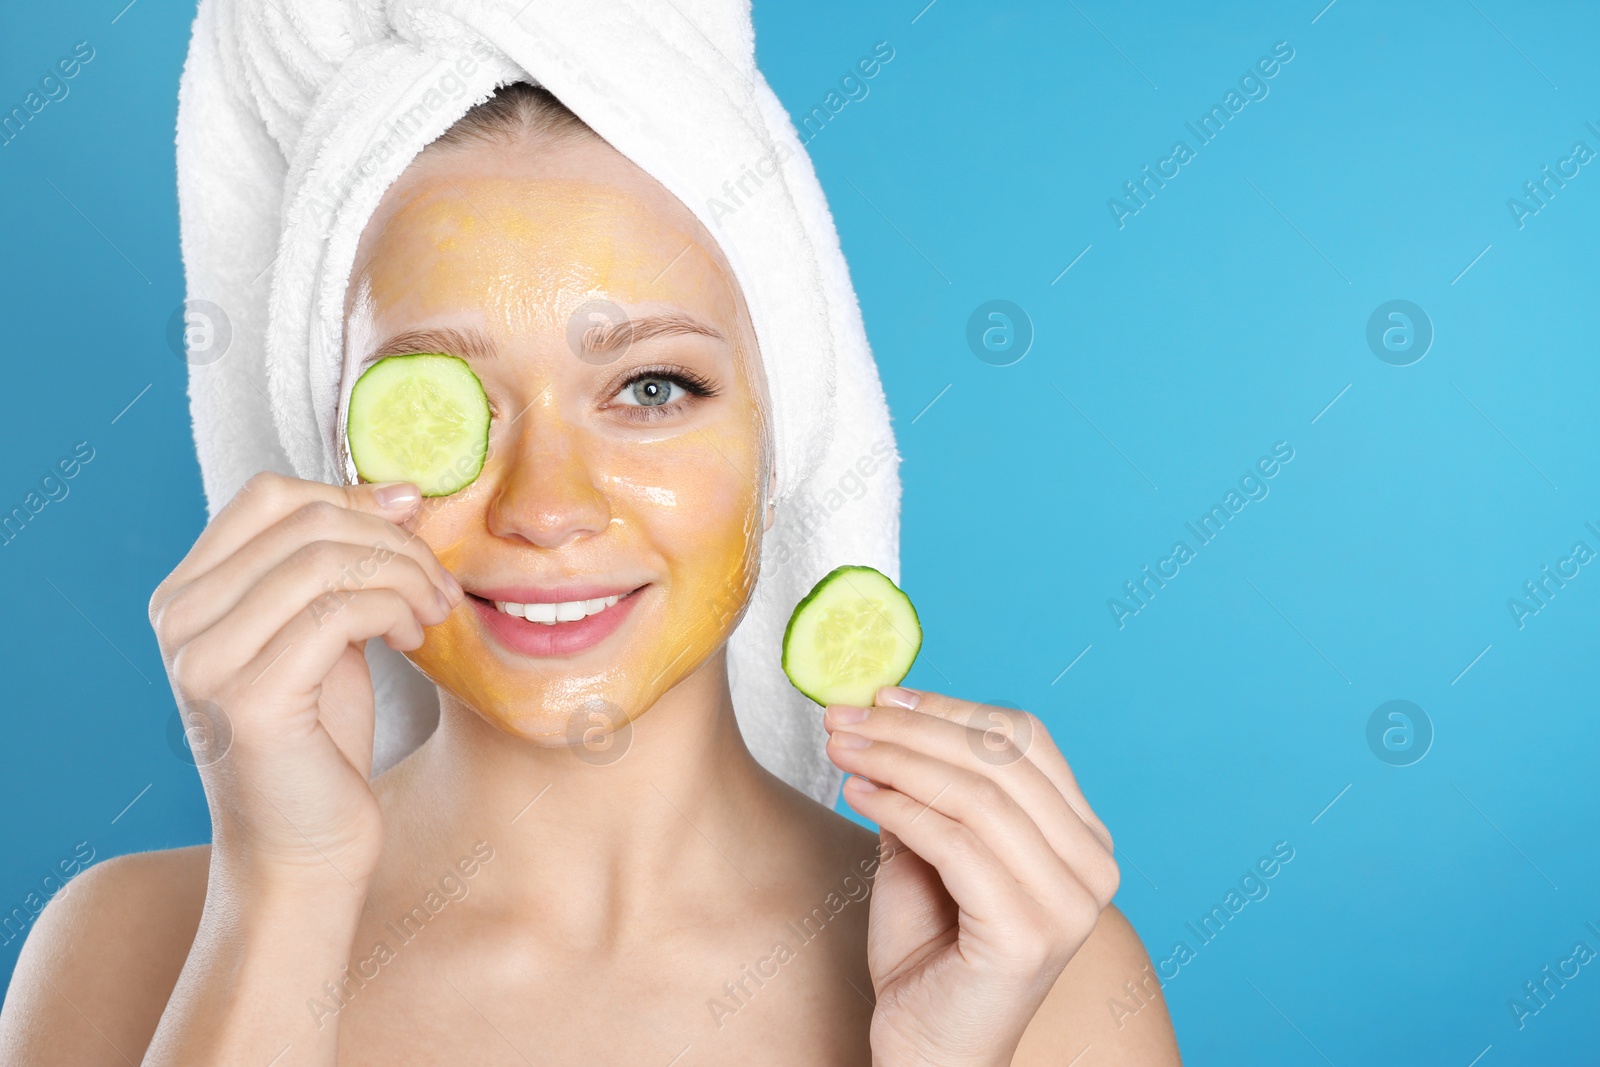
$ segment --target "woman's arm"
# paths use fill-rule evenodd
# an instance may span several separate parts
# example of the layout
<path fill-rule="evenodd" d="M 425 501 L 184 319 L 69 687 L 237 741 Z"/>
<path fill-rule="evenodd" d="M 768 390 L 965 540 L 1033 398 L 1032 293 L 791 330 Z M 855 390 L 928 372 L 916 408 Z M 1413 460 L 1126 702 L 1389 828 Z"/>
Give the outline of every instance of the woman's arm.
<path fill-rule="evenodd" d="M 254 479 L 216 518 L 151 600 L 151 614 L 180 706 L 197 717 L 204 745 L 195 749 L 212 817 L 212 846 L 206 901 L 194 943 L 145 1061 L 152 1065 L 248 1062 L 333 1065 L 338 1057 L 338 1018 L 313 1014 L 307 1003 L 343 977 L 370 876 L 382 846 L 381 810 L 368 782 L 373 738 L 373 692 L 363 653 L 366 640 L 381 636 L 394 648 L 415 649 L 423 643 L 423 626 L 441 622 L 462 599 L 461 589 L 421 540 L 396 524 L 415 515 L 422 497 L 411 485 L 336 487 L 265 474 Z"/>
<path fill-rule="evenodd" d="M 367 891 L 361 884 L 254 884 L 213 869 L 196 937 L 145 1058 L 146 1067 L 208 1063 L 271 1063 L 275 1067 L 337 1063 L 338 1015 L 313 1010 L 312 1003 L 340 1002 L 325 991 L 324 982 L 341 983 Z"/>
<path fill-rule="evenodd" d="M 446 619 L 464 593 L 421 540 L 397 524 L 415 516 L 422 499 L 413 485 L 336 487 L 267 474 L 256 477 L 220 512 L 151 599 L 151 617 L 206 793 L 213 831 L 203 906 L 184 962 L 143 1062 L 154 1065 L 214 1063 L 333 1064 L 337 1057 L 338 1016 L 312 1012 L 308 1002 L 341 980 L 382 841 L 382 813 L 368 780 L 373 744 L 373 691 L 362 649 L 374 637 L 404 651 L 423 644 L 423 627 Z M 22 1063 L 86 1061 L 56 1055 L 55 1032 L 73 1023 L 56 999 L 86 1023 L 125 1010 L 118 989 L 86 991 L 81 1004 L 53 984 L 91 965 L 95 952 L 129 933 L 108 922 L 118 914 L 132 927 L 141 922 L 105 884 L 130 866 L 124 864 L 79 886 L 52 909 L 51 921 L 30 940 L 30 963 L 13 979 L 13 991 L 41 1010 L 6 1014 L 0 1046 L 27 1047 Z M 162 908 L 160 891 L 133 884 L 128 894 Z M 108 1039 L 120 1062 L 134 1062 Z"/>
<path fill-rule="evenodd" d="M 329 1000 L 320 983 L 338 979 L 347 962 L 359 912 L 348 905 L 356 895 L 350 886 L 267 897 L 208 883 L 209 847 L 120 856 L 96 865 L 75 878 L 46 906 L 20 955 L 0 1022 L 0 1065 L 95 1067 L 147 1063 L 266 1063 L 285 1052 L 274 1064 L 335 1062 L 337 1028 L 325 1014 L 319 1029 L 307 999 Z"/>

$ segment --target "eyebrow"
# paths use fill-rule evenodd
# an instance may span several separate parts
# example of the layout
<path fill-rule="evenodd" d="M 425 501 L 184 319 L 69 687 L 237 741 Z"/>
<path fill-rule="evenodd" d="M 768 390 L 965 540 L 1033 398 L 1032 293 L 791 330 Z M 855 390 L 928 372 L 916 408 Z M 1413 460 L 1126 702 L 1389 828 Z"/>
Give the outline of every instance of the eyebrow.
<path fill-rule="evenodd" d="M 725 342 L 726 338 L 719 330 L 686 314 L 675 313 L 630 318 L 618 324 L 603 323 L 589 328 L 582 336 L 581 345 L 584 351 L 594 353 L 625 349 L 635 343 L 657 337 L 684 335 L 699 335 Z M 437 352 L 483 362 L 493 361 L 499 354 L 494 342 L 480 330 L 439 327 L 407 331 L 391 336 L 362 361 L 363 366 L 393 355 Z"/>
<path fill-rule="evenodd" d="M 436 353 L 454 355 L 462 358 L 483 361 L 492 360 L 497 352 L 491 340 L 481 331 L 474 329 L 465 330 L 443 327 L 406 331 L 392 336 L 383 342 L 362 364 L 370 364 L 392 355 L 426 353 Z"/>

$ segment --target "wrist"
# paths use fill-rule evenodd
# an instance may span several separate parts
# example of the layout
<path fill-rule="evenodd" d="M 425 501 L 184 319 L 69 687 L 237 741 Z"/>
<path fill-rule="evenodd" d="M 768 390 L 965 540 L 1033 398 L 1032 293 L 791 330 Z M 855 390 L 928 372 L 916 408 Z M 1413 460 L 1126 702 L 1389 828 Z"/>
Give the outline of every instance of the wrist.
<path fill-rule="evenodd" d="M 322 858 L 307 860 L 271 856 L 256 848 L 239 847 L 214 838 L 211 854 L 209 885 L 211 891 L 221 890 L 230 896 L 266 908 L 304 906 L 311 903 L 334 906 L 354 900 L 358 909 L 369 887 L 373 865 L 346 862 L 341 864 Z"/>
<path fill-rule="evenodd" d="M 329 828 L 312 826 L 305 832 L 274 808 L 271 813 L 242 813 L 217 804 L 212 804 L 212 871 L 223 870 L 233 881 L 267 892 L 337 892 L 340 886 L 365 889 L 384 851 L 381 818 L 374 809 L 371 819 L 357 818 L 354 825 Z"/>

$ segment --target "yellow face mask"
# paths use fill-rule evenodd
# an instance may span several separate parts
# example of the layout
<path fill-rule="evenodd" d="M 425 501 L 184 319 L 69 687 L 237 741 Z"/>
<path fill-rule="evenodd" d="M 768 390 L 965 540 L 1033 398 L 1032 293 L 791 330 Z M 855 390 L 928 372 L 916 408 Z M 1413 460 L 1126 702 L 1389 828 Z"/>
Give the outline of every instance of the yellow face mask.
<path fill-rule="evenodd" d="M 350 356 L 366 365 L 390 355 L 436 351 L 464 359 L 481 381 L 491 409 L 488 456 L 477 478 L 453 494 L 427 500 L 413 527 L 470 595 L 408 658 L 434 682 L 506 732 L 551 744 L 577 743 L 598 726 L 616 728 L 641 714 L 722 648 L 744 610 L 757 575 L 770 465 L 764 383 L 743 298 L 715 242 L 678 200 L 610 148 L 598 141 L 511 156 L 477 148 L 421 158 L 386 195 L 358 249 L 349 320 Z"/>

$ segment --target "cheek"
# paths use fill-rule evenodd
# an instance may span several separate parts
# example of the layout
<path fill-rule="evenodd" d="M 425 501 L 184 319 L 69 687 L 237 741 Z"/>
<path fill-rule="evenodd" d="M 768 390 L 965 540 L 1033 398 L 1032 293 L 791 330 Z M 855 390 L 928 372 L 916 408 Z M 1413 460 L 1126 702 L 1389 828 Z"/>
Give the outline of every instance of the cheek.
<path fill-rule="evenodd" d="M 701 431 L 654 444 L 644 450 L 636 446 L 619 451 L 608 466 L 607 490 L 619 519 L 632 524 L 666 564 L 675 585 L 693 585 L 702 591 L 733 582 L 741 585 L 759 547 L 760 527 L 758 452 L 746 433 L 704 427 Z"/>
<path fill-rule="evenodd" d="M 660 614 L 633 650 L 646 704 L 678 682 L 728 638 L 750 597 L 758 574 L 763 515 L 762 452 L 757 412 L 746 403 L 715 421 L 703 421 L 695 431 L 640 447 L 636 444 L 617 450 L 607 471 L 614 513 L 663 568 L 664 592 Z"/>

